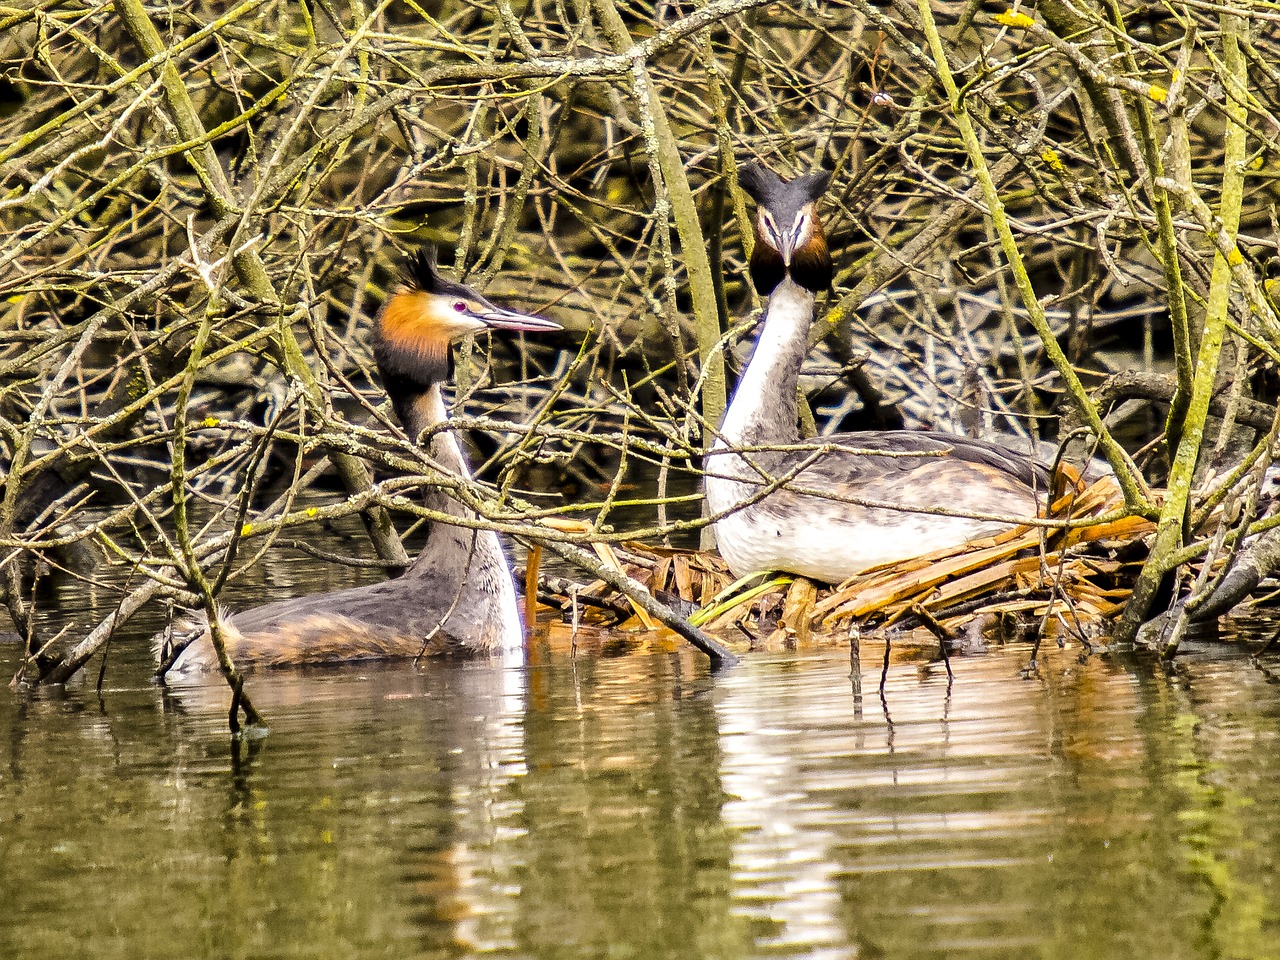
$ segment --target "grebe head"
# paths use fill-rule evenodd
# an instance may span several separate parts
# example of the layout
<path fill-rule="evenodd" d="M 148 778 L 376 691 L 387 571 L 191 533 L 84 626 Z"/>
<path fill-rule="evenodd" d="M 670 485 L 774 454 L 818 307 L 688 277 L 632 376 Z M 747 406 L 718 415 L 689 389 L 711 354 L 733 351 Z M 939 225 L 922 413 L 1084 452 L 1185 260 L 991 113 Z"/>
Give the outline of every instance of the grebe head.
<path fill-rule="evenodd" d="M 439 275 L 434 246 L 428 246 L 409 259 L 403 284 L 387 302 L 378 318 L 379 333 L 402 348 L 443 346 L 488 328 L 533 331 L 560 330 L 560 325 L 547 319 L 499 307 L 470 287 Z"/>
<path fill-rule="evenodd" d="M 444 277 L 439 273 L 434 246 L 428 246 L 409 258 L 402 283 L 384 305 L 375 322 L 374 341 L 375 358 L 385 378 L 403 378 L 421 385 L 438 383 L 449 377 L 449 345 L 465 336 L 489 329 L 525 331 L 554 331 L 562 328 L 554 321 L 497 306 L 471 287 Z"/>
<path fill-rule="evenodd" d="M 817 215 L 816 204 L 828 187 L 831 176 L 830 171 L 819 171 L 785 181 L 762 165 L 754 162 L 744 165 L 739 172 L 739 183 L 758 205 L 755 225 L 756 241 L 750 265 L 753 282 L 761 296 L 767 296 L 788 275 L 798 285 L 816 293 L 829 289 L 832 281 L 832 264 L 821 222 Z"/>

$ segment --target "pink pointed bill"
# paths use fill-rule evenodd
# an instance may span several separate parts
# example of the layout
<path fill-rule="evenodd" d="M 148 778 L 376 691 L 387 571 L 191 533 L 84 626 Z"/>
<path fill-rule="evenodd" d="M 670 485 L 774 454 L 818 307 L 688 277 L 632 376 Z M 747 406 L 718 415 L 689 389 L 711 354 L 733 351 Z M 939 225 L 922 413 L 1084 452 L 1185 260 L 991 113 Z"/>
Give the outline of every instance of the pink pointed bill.
<path fill-rule="evenodd" d="M 497 308 L 481 312 L 476 312 L 475 316 L 489 326 L 495 329 L 536 332 L 561 330 L 562 326 L 555 322 L 541 317 Z"/>

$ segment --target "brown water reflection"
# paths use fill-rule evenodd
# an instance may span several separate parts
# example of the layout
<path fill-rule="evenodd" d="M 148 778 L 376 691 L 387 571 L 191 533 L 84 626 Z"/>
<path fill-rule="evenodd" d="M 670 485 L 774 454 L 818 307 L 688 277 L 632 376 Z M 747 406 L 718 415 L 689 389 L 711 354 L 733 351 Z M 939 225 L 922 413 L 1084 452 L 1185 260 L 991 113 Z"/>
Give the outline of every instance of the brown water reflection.
<path fill-rule="evenodd" d="M 885 698 L 855 699 L 845 652 L 759 657 L 714 678 L 692 654 L 653 652 L 591 657 L 536 651 L 528 667 L 456 664 L 254 678 L 256 699 L 272 723 L 270 736 L 234 752 L 225 735 L 225 692 L 215 685 L 164 692 L 146 683 L 145 663 L 118 664 L 101 698 L 84 689 L 28 700 L 0 693 L 0 885 L 0 952 L 4 957 L 365 956 L 659 957 L 1048 956 L 1270 957 L 1280 953 L 1274 863 L 1280 853 L 1280 701 L 1274 676 L 1241 658 L 1185 659 L 1171 675 L 1152 665 L 1055 652 L 1027 679 L 1025 646 L 958 660 L 951 692 L 939 667 L 906 659 L 892 666 Z"/>

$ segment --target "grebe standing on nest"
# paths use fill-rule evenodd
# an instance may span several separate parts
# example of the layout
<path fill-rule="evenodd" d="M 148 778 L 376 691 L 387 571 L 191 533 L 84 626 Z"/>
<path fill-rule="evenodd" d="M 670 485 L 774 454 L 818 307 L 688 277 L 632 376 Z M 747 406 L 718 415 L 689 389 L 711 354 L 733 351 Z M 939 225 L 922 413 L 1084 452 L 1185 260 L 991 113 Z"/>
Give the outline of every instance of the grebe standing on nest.
<path fill-rule="evenodd" d="M 996 444 L 937 432 L 869 431 L 814 438 L 809 449 L 777 450 L 802 442 L 797 426 L 797 389 L 818 293 L 831 287 L 832 263 L 816 207 L 830 180 L 829 172 L 813 173 L 785 182 L 761 165 L 749 164 L 741 169 L 738 181 L 758 205 L 750 270 L 755 288 L 769 299 L 756 349 L 732 399 L 707 462 L 706 495 L 712 514 L 720 552 L 736 576 L 765 571 L 787 571 L 825 582 L 839 582 L 870 567 L 926 554 L 1009 528 L 1008 521 L 955 516 L 960 513 L 1035 517 L 1049 487 L 1045 468 Z M 892 503 L 894 507 L 862 506 L 851 499 Z M 761 491 L 783 477 L 787 483 L 761 497 Z M 817 446 L 841 448 L 823 452 Z"/>
<path fill-rule="evenodd" d="M 275 667 L 329 664 L 450 653 L 485 655 L 518 652 L 523 646 L 523 631 L 510 570 L 496 532 L 434 522 L 424 548 L 401 577 L 381 583 L 275 602 L 226 618 L 227 653 L 238 667 Z M 498 307 L 471 288 L 439 276 L 433 247 L 411 260 L 406 281 L 385 304 L 375 319 L 373 350 L 382 381 L 408 437 L 415 440 L 449 418 L 440 387 L 450 374 L 450 345 L 465 335 L 489 329 L 548 331 L 561 329 L 552 321 Z M 217 670 L 218 663 L 206 624 L 195 624 L 186 636 L 195 635 L 169 669 L 178 673 Z M 468 479 L 470 474 L 458 441 L 449 430 L 437 430 L 428 441 L 431 458 L 443 470 Z M 432 487 L 425 496 L 426 507 L 464 519 L 474 518 L 474 513 L 445 492 Z M 157 655 L 163 664 L 169 652 L 157 637 Z"/>

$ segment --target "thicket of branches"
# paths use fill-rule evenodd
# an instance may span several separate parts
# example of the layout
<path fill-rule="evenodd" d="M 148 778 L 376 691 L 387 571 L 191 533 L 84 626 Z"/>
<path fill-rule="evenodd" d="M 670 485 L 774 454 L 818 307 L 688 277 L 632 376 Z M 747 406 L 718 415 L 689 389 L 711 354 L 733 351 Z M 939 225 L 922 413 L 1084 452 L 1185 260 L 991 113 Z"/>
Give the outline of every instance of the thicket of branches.
<path fill-rule="evenodd" d="M 1122 636 L 1138 626 L 1163 575 L 1211 552 L 1236 551 L 1273 442 L 1277 321 L 1264 266 L 1276 253 L 1280 15 L 1267 3 L 1046 3 L 1004 11 L 981 3 L 760 2 L 626 4 L 612 0 L 186 4 L 120 1 L 0 6 L 0 416 L 5 470 L 0 525 L 6 604 L 32 656 L 26 679 L 66 679 L 123 618 L 164 594 L 204 603 L 284 533 L 339 515 L 361 514 L 377 556 L 390 568 L 406 560 L 393 518 L 413 515 L 417 485 L 449 482 L 487 519 L 512 534 L 575 540 L 531 523 L 570 507 L 607 537 L 670 535 L 698 527 L 692 477 L 722 409 L 757 300 L 744 277 L 750 215 L 734 172 L 749 157 L 790 176 L 823 164 L 835 172 L 824 216 L 839 271 L 806 383 L 820 431 L 893 423 L 1059 440 L 1063 423 L 1088 433 L 1121 476 L 1129 510 L 1161 521 Z M 465 346 L 458 365 L 459 422 L 487 433 L 479 484 L 444 479 L 392 423 L 371 367 L 367 329 L 405 251 L 429 241 L 491 297 L 561 320 L 570 332 L 557 344 Z M 35 630 L 33 568 L 91 577 L 103 562 L 132 571 L 117 618 L 51 644 Z M 624 504 L 636 467 L 658 481 L 656 498 Z M 347 493 L 320 506 L 298 502 L 327 474 Z M 520 493 L 528 485 L 554 489 L 573 479 L 570 506 Z M 1202 516 L 1224 500 L 1243 504 L 1203 534 Z M 1192 611 L 1215 586 L 1205 563 Z"/>

